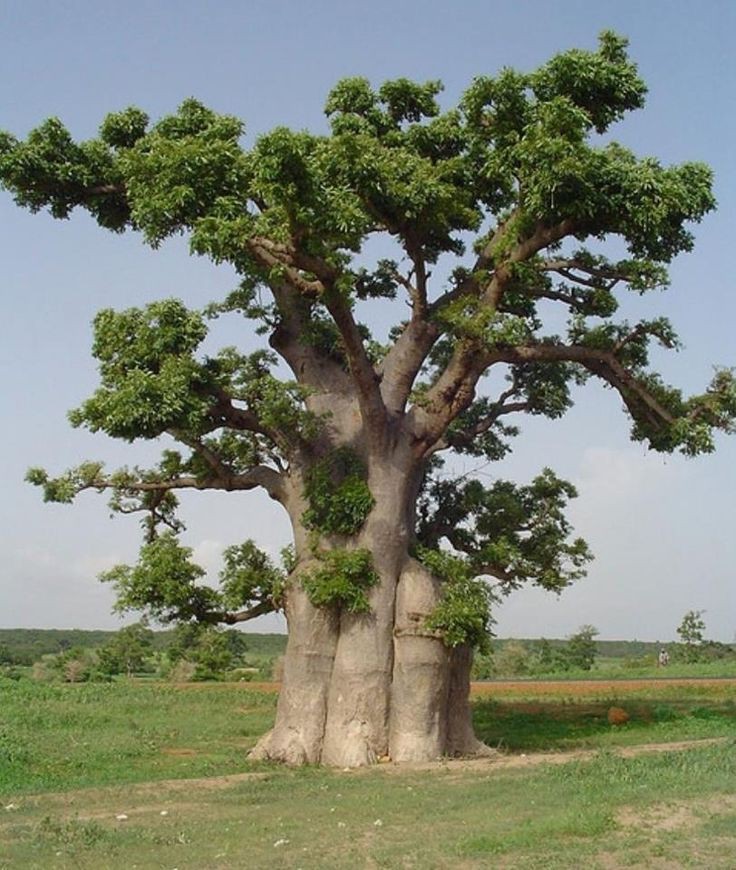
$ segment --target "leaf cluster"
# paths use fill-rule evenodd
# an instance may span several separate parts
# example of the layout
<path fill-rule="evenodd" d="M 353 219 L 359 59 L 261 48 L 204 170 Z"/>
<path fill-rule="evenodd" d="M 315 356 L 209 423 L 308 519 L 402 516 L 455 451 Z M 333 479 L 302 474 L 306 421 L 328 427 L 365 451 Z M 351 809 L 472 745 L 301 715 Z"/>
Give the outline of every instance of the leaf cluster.
<path fill-rule="evenodd" d="M 472 566 L 466 558 L 441 550 L 417 546 L 414 554 L 432 573 L 443 581 L 442 598 L 424 622 L 428 629 L 441 632 L 445 644 L 449 647 L 464 645 L 478 648 L 480 652 L 487 651 L 492 621 L 491 607 L 496 598 L 487 583 L 473 574 Z"/>
<path fill-rule="evenodd" d="M 118 565 L 101 575 L 100 579 L 113 585 L 117 596 L 115 608 L 118 612 L 137 611 L 161 623 L 194 622 L 207 625 L 222 622 L 234 622 L 235 611 L 257 607 L 260 614 L 276 609 L 286 577 L 252 541 L 227 548 L 224 554 L 224 566 L 220 575 L 220 589 L 201 584 L 206 572 L 192 560 L 192 549 L 181 545 L 173 531 L 166 531 L 142 546 L 136 565 Z"/>
<path fill-rule="evenodd" d="M 270 601 L 274 608 L 281 606 L 286 577 L 284 569 L 276 566 L 268 555 L 257 547 L 253 541 L 249 539 L 241 544 L 228 547 L 223 551 L 223 567 L 220 573 L 220 591 L 222 603 L 227 610 L 236 611 L 248 603 L 256 601 L 263 603 Z"/>
<path fill-rule="evenodd" d="M 356 454 L 348 447 L 340 447 L 313 463 L 305 475 L 305 491 L 310 507 L 303 513 L 302 521 L 307 528 L 317 530 L 325 534 L 354 535 L 359 531 L 375 502 L 367 483 L 365 466 Z"/>
<path fill-rule="evenodd" d="M 199 432 L 204 426 L 211 401 L 209 394 L 215 385 L 212 375 L 193 355 L 207 333 L 201 315 L 188 310 L 179 300 L 170 299 L 150 304 L 143 309 L 134 308 L 119 312 L 106 308 L 95 317 L 93 354 L 99 362 L 100 385 L 91 398 L 69 414 L 72 425 L 85 425 L 93 431 L 104 431 L 111 436 L 132 440 L 138 437 L 152 438 L 171 428 Z"/>
<path fill-rule="evenodd" d="M 361 549 L 350 550 L 334 549 L 320 551 L 316 554 L 321 565 L 301 573 L 301 581 L 312 604 L 319 607 L 337 607 L 351 613 L 365 613 L 371 611 L 366 591 L 376 585 L 379 579 L 373 568 L 372 557 L 369 550 Z"/>
<path fill-rule="evenodd" d="M 592 557 L 585 542 L 581 538 L 570 539 L 572 528 L 564 513 L 567 502 L 577 494 L 572 484 L 559 478 L 549 469 L 544 469 L 529 485 L 520 485 L 500 480 L 487 487 L 477 480 L 458 481 L 429 479 L 418 504 L 417 541 L 427 549 L 439 549 L 443 542 L 450 545 L 456 553 L 465 556 L 473 573 L 494 576 L 498 590 L 506 593 L 530 581 L 556 593 L 585 574 L 585 565 Z"/>

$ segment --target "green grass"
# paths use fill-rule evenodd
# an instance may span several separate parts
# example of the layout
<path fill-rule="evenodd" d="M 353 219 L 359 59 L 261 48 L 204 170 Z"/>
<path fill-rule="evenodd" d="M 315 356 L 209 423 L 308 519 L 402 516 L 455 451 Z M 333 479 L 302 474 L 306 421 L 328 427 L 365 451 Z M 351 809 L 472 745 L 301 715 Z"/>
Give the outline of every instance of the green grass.
<path fill-rule="evenodd" d="M 637 744 L 703 739 L 722 736 L 736 736 L 736 705 L 732 702 L 669 699 L 669 701 L 613 698 L 605 701 L 586 702 L 576 701 L 549 701 L 532 704 L 508 701 L 478 700 L 473 710 L 477 734 L 489 745 L 514 752 L 562 750 L 580 748 L 604 748 Z M 623 705 L 631 719 L 624 726 L 611 727 L 607 718 L 609 707 Z"/>
<path fill-rule="evenodd" d="M 0 680 L 0 794 L 35 792 L 123 782 L 214 775 L 247 769 L 246 752 L 272 723 L 276 696 L 252 691 L 244 687 L 220 684 L 182 688 L 160 683 L 122 681 L 110 684 L 49 685 L 31 682 Z"/>
<path fill-rule="evenodd" d="M 664 667 L 657 667 L 654 656 L 650 656 L 648 661 L 623 658 L 598 658 L 590 671 L 573 671 L 557 674 L 557 678 L 578 679 L 626 679 L 705 678 L 736 677 L 736 658 L 691 663 L 675 661 Z M 553 679 L 555 675 L 544 675 Z"/>
<path fill-rule="evenodd" d="M 0 795 L 59 790 L 114 783 L 216 775 L 253 769 L 246 759 L 247 752 L 272 722 L 277 697 L 247 688 L 248 684 L 201 684 L 181 687 L 158 682 L 122 680 L 111 684 L 54 685 L 23 681 L 0 680 Z M 511 697 L 511 690 L 495 689 L 493 697 L 477 699 L 474 708 L 476 730 L 487 743 L 514 752 L 564 750 L 736 735 L 736 707 L 731 686 L 693 685 L 679 688 L 679 696 L 672 697 L 672 687 L 656 685 L 629 690 L 628 697 L 574 697 L 575 684 L 569 685 L 569 696 L 534 698 L 543 688 L 528 687 L 524 701 Z M 632 719 L 625 725 L 613 729 L 606 719 L 610 705 L 624 706 Z"/>
<path fill-rule="evenodd" d="M 115 790 L 78 799 L 72 807 L 42 801 L 30 802 L 5 815 L 0 826 L 0 867 L 47 868 L 175 867 L 180 868 L 343 868 L 348 867 L 415 868 L 624 866 L 657 857 L 667 866 L 732 867 L 736 851 L 736 831 L 727 824 L 734 814 L 733 783 L 736 779 L 736 754 L 732 745 L 628 759 L 602 754 L 589 761 L 524 770 L 463 771 L 338 773 L 315 769 L 275 771 L 262 779 L 241 781 L 219 790 L 183 795 L 165 788 L 153 795 Z M 646 823 L 653 807 L 665 810 L 656 820 L 686 809 L 695 822 L 675 830 Z M 121 811 L 129 815 L 124 822 L 114 818 Z"/>
<path fill-rule="evenodd" d="M 642 658 L 598 657 L 590 670 L 576 669 L 519 675 L 499 676 L 492 678 L 499 681 L 512 680 L 550 681 L 563 680 L 604 680 L 667 679 L 686 678 L 690 679 L 707 678 L 736 678 L 736 658 L 723 659 L 712 661 L 691 663 L 676 661 L 665 667 L 657 667 L 655 655 Z"/>
<path fill-rule="evenodd" d="M 487 742 L 504 744 L 514 755 L 592 747 L 595 756 L 562 764 L 490 763 L 468 769 L 449 764 L 430 771 L 387 769 L 345 773 L 313 768 L 293 770 L 247 763 L 246 752 L 272 720 L 276 696 L 251 690 L 248 685 L 206 684 L 184 687 L 133 681 L 69 686 L 0 681 L 0 868 L 170 868 L 422 868 L 552 868 L 654 865 L 729 868 L 736 866 L 736 718 L 731 686 L 692 685 L 666 695 L 664 687 L 642 688 L 631 696 L 573 698 L 573 683 L 563 696 L 521 701 L 499 687 L 493 699 L 481 698 L 475 704 L 476 727 Z M 725 737 L 726 742 L 679 751 L 624 758 L 615 754 L 618 747 L 707 737 Z M 631 712 L 630 723 L 613 728 L 605 717 L 613 702 Z M 185 777 L 211 777 L 207 785 L 176 781 Z M 217 780 L 218 775 L 244 773 L 239 779 Z M 687 821 L 672 828 L 669 817 Z"/>

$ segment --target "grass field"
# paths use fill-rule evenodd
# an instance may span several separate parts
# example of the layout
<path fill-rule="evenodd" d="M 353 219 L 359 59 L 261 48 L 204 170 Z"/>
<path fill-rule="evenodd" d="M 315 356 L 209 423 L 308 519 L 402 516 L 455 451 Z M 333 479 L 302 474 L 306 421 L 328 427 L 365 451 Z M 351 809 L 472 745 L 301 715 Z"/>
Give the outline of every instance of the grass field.
<path fill-rule="evenodd" d="M 736 684 L 723 681 L 614 684 L 596 683 L 517 683 L 480 685 L 475 703 L 476 727 L 486 741 L 504 751 L 496 760 L 477 762 L 440 762 L 420 768 L 386 765 L 367 771 L 291 770 L 247 763 L 246 751 L 272 721 L 276 694 L 251 685 L 205 684 L 184 687 L 138 682 L 60 686 L 4 681 L 0 685 L 0 868 L 315 868 L 660 867 L 736 867 Z M 627 725 L 609 726 L 607 711 L 614 704 L 630 713 Z"/>

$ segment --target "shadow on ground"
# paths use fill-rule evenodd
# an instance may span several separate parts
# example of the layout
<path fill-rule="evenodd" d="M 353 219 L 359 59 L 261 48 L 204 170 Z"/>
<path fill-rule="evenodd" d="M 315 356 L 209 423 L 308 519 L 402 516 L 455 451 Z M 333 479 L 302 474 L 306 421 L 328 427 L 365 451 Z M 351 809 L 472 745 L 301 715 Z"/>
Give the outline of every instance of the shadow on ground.
<path fill-rule="evenodd" d="M 622 702 L 614 700 L 589 703 L 531 702 L 509 702 L 484 699 L 475 701 L 473 717 L 476 733 L 487 745 L 511 751 L 563 750 L 576 746 L 592 745 L 616 732 L 623 742 L 641 740 L 641 732 L 672 723 L 684 724 L 688 720 L 696 733 L 707 729 L 710 723 L 725 722 L 736 724 L 736 705 L 727 702 L 720 705 L 697 706 L 685 703 L 680 699 L 659 699 L 655 702 L 624 703 L 629 720 L 625 725 L 613 726 L 609 723 L 608 714 L 611 707 Z"/>

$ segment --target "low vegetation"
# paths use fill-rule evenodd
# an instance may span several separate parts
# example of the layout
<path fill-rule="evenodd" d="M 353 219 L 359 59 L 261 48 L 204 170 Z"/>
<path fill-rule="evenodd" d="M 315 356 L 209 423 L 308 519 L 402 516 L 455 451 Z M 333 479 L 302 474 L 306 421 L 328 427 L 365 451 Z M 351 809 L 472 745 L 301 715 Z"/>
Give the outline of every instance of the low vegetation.
<path fill-rule="evenodd" d="M 75 631 L 0 630 L 0 674 L 10 678 L 19 678 L 30 673 L 34 678 L 44 682 L 91 682 L 108 681 L 119 676 L 143 676 L 170 679 L 174 682 L 229 679 L 241 681 L 272 679 L 274 666 L 285 647 L 286 636 L 274 634 L 246 634 L 233 630 L 222 630 L 211 626 L 181 625 L 172 630 L 155 632 L 140 624 L 132 624 L 117 632 Z"/>
<path fill-rule="evenodd" d="M 137 623 L 117 631 L 0 630 L 0 672 L 7 677 L 19 677 L 33 667 L 35 676 L 41 680 L 79 682 L 110 679 L 122 675 L 148 676 L 176 681 L 202 680 L 261 681 L 280 678 L 280 659 L 287 643 L 285 634 L 261 634 L 186 625 L 167 631 L 151 631 Z M 476 658 L 473 674 L 475 680 L 519 678 L 550 679 L 567 678 L 629 679 L 639 677 L 736 677 L 736 647 L 706 639 L 702 627 L 683 636 L 680 642 L 665 644 L 637 641 L 601 641 L 594 626 L 586 625 L 565 640 L 493 639 Z M 686 629 L 700 613 L 692 610 L 682 619 Z M 666 667 L 659 666 L 658 657 L 664 647 L 669 659 Z"/>
<path fill-rule="evenodd" d="M 246 752 L 273 721 L 276 693 L 258 685 L 215 682 L 182 685 L 137 679 L 105 683 L 61 684 L 0 680 L 0 867 L 46 868 L 217 867 L 341 868 L 347 866 L 447 868 L 500 866 L 539 868 L 636 866 L 657 859 L 664 866 L 732 867 L 736 852 L 736 802 L 732 796 L 736 772 L 736 707 L 732 683 L 717 681 L 626 683 L 525 682 L 484 684 L 473 705 L 476 731 L 503 752 L 496 761 L 436 764 L 431 770 L 380 765 L 377 769 L 346 773 L 314 768 L 296 770 L 247 762 Z M 607 719 L 612 704 L 628 712 L 628 722 L 615 727 Z"/>

